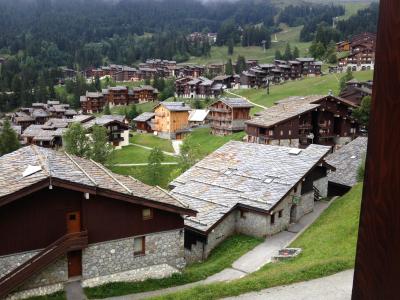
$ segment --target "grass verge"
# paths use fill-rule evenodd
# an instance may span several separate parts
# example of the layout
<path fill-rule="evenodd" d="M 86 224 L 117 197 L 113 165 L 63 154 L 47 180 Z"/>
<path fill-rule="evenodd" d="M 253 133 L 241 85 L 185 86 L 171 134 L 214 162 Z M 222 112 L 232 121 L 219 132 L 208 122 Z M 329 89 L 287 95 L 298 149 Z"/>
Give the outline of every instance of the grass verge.
<path fill-rule="evenodd" d="M 222 146 L 226 143 L 232 140 L 241 141 L 245 135 L 244 131 L 225 136 L 218 136 L 210 134 L 210 128 L 200 128 L 195 130 L 186 138 L 192 139 L 196 143 L 200 145 L 200 149 L 199 147 L 201 157 L 204 157 L 217 149 Z"/>
<path fill-rule="evenodd" d="M 89 299 L 98 298 L 103 298 L 155 290 L 189 283 L 205 279 L 209 276 L 219 272 L 228 267 L 237 259 L 244 254 L 249 251 L 263 241 L 261 239 L 240 235 L 236 235 L 227 239 L 214 249 L 207 260 L 201 263 L 192 264 L 185 268 L 183 272 L 175 274 L 168 278 L 160 279 L 150 279 L 140 282 L 123 282 L 111 283 L 92 288 L 85 288 L 85 293 Z"/>
<path fill-rule="evenodd" d="M 151 299 L 178 299 L 207 300 L 239 295 L 248 292 L 258 291 L 262 289 L 304 281 L 326 276 L 354 267 L 355 252 L 359 218 L 362 189 L 362 184 L 357 184 L 349 193 L 338 199 L 321 215 L 319 219 L 302 234 L 291 246 L 303 248 L 303 252 L 297 259 L 267 265 L 258 271 L 241 279 L 228 282 L 203 285 L 175 293 L 153 298 Z"/>
<path fill-rule="evenodd" d="M 130 140 L 131 143 L 133 143 L 153 148 L 157 147 L 164 151 L 173 153 L 174 151 L 171 140 L 162 139 L 153 135 L 154 134 L 142 134 L 134 133 L 132 138 Z"/>

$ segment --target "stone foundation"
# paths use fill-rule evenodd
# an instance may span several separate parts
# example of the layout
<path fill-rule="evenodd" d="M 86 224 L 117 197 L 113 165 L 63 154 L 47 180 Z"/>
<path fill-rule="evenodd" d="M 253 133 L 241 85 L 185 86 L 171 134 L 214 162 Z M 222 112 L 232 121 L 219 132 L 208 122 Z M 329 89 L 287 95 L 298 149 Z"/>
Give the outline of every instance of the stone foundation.
<path fill-rule="evenodd" d="M 140 281 L 150 278 L 161 278 L 170 276 L 174 273 L 176 273 L 186 265 L 184 257 L 184 238 L 183 229 L 174 230 L 145 235 L 145 255 L 134 255 L 133 250 L 133 243 L 134 237 L 93 244 L 82 250 L 82 277 L 84 286 L 93 286 L 115 281 Z M 63 289 L 63 285 L 68 279 L 68 267 L 66 254 L 58 260 L 30 279 L 6 299 L 21 299 L 29 297 L 49 294 Z M 38 253 L 40 250 L 39 250 L 0 257 L 0 276 L 3 276 Z"/>

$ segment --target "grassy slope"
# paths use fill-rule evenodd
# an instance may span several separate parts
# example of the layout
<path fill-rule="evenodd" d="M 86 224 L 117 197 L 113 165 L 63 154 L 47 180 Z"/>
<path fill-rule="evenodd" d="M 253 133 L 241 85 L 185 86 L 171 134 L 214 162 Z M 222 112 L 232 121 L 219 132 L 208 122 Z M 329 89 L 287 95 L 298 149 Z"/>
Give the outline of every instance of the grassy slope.
<path fill-rule="evenodd" d="M 136 166 L 134 167 L 110 167 L 111 171 L 118 174 L 131 176 L 139 180 L 144 183 L 151 185 L 151 181 L 150 181 L 146 172 L 147 170 L 147 166 Z M 162 187 L 167 189 L 170 181 L 176 177 L 172 174 L 178 174 L 179 165 L 161 165 L 161 176 L 162 178 L 158 185 Z"/>
<path fill-rule="evenodd" d="M 192 132 L 188 138 L 193 139 L 195 143 L 200 144 L 200 150 L 201 158 L 209 154 L 217 149 L 226 143 L 231 140 L 242 140 L 245 134 L 244 132 L 234 133 L 236 134 L 225 136 L 216 136 L 211 134 L 209 128 L 200 128 L 202 129 L 197 129 Z"/>
<path fill-rule="evenodd" d="M 247 59 L 259 59 L 263 63 L 269 63 L 273 61 L 275 56 L 275 51 L 278 50 L 284 52 L 287 42 L 291 44 L 292 49 L 296 46 L 298 47 L 302 56 L 306 56 L 307 54 L 310 43 L 303 43 L 299 41 L 299 36 L 302 26 L 292 28 L 282 24 L 282 31 L 276 34 L 278 42 L 271 44 L 271 48 L 267 49 L 265 53 L 261 47 L 254 46 L 250 47 L 245 47 L 237 46 L 234 48 L 234 52 L 232 56 L 228 55 L 226 46 L 219 47 L 215 46 L 212 47 L 210 57 L 190 57 L 189 63 L 203 64 L 216 63 L 225 63 L 230 58 L 234 61 L 236 61 L 238 55 L 243 55 Z M 273 35 L 271 39 L 275 39 Z"/>
<path fill-rule="evenodd" d="M 321 95 L 327 95 L 330 89 L 336 96 L 339 92 L 339 79 L 345 74 L 330 74 L 325 76 L 310 78 L 306 78 L 302 80 L 287 82 L 281 85 L 275 85 L 270 88 L 270 94 L 266 95 L 266 90 L 262 89 L 245 89 L 233 91 L 234 93 L 245 97 L 258 104 L 270 107 L 277 101 L 292 96 Z M 353 72 L 354 77 L 363 81 L 372 79 L 373 75 L 372 71 Z M 263 109 L 256 107 L 252 111 L 253 113 Z"/>
<path fill-rule="evenodd" d="M 205 262 L 193 264 L 184 269 L 184 271 L 180 274 L 175 274 L 168 278 L 162 279 L 150 279 L 142 282 L 130 283 L 118 282 L 120 283 L 112 283 L 97 287 L 84 289 L 86 294 L 89 298 L 102 298 L 141 292 L 155 290 L 202 280 L 213 274 L 217 273 L 226 268 L 231 266 L 234 261 L 245 253 L 251 250 L 263 240 L 241 235 L 237 235 L 229 238 L 214 249 L 209 257 Z"/>
<path fill-rule="evenodd" d="M 140 134 L 134 133 L 133 137 L 130 140 L 131 143 L 139 144 L 145 146 L 154 148 L 157 147 L 164 151 L 169 152 L 174 152 L 174 150 L 172 146 L 172 142 L 170 140 L 162 139 L 153 135 L 154 134 Z"/>
<path fill-rule="evenodd" d="M 354 267 L 355 250 L 359 218 L 362 184 L 357 184 L 349 193 L 335 201 L 310 228 L 305 231 L 291 246 L 303 248 L 303 252 L 298 258 L 284 262 L 269 264 L 258 271 L 241 279 L 225 283 L 218 283 L 196 287 L 164 296 L 157 297 L 152 299 L 172 299 L 177 300 L 182 299 L 205 300 L 218 299 L 223 297 L 234 296 L 267 288 L 327 276 L 343 270 L 349 269 Z"/>
<path fill-rule="evenodd" d="M 110 164 L 125 164 L 146 163 L 148 160 L 148 156 L 152 150 L 145 149 L 138 146 L 132 145 L 128 146 L 122 147 L 122 149 L 114 151 L 110 160 Z M 177 160 L 175 157 L 168 155 L 164 155 L 164 162 L 173 162 Z"/>

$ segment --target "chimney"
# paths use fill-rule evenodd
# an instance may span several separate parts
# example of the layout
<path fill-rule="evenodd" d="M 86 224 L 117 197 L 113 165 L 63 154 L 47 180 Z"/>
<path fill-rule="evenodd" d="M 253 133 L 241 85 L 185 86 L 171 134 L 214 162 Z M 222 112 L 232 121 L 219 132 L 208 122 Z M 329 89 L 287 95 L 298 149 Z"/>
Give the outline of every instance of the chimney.
<path fill-rule="evenodd" d="M 328 93 L 329 96 L 333 96 L 333 93 L 331 89 L 330 89 Z"/>

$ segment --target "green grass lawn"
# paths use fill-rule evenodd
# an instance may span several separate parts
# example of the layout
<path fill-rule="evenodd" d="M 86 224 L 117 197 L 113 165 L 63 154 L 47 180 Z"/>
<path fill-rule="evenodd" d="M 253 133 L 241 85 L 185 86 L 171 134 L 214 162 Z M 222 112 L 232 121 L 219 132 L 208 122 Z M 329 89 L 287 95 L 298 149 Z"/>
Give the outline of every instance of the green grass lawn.
<path fill-rule="evenodd" d="M 122 147 L 122 149 L 114 151 L 109 162 L 110 165 L 115 164 L 128 164 L 143 163 L 147 163 L 149 154 L 150 154 L 151 150 L 145 149 L 138 146 L 132 145 Z M 177 161 L 177 158 L 169 155 L 164 155 L 164 162 L 173 162 Z"/>
<path fill-rule="evenodd" d="M 110 283 L 97 287 L 85 289 L 85 293 L 90 299 L 97 298 L 102 298 L 129 294 L 155 290 L 189 283 L 205 279 L 209 276 L 217 273 L 226 268 L 231 266 L 233 262 L 244 254 L 249 251 L 262 242 L 262 239 L 255 238 L 242 235 L 235 235 L 227 239 L 214 249 L 207 260 L 201 263 L 197 263 L 190 265 L 184 269 L 182 273 L 175 274 L 168 278 L 160 279 L 150 279 L 140 282 L 132 283 L 126 282 Z"/>
<path fill-rule="evenodd" d="M 113 166 L 109 167 L 112 172 L 119 174 L 133 177 L 146 184 L 151 185 L 152 183 L 147 174 L 147 166 L 120 167 Z M 161 187 L 167 189 L 169 184 L 173 179 L 179 175 L 179 165 L 163 165 L 160 167 L 161 177 L 161 181 L 157 184 Z"/>
<path fill-rule="evenodd" d="M 234 52 L 232 56 L 228 55 L 228 51 L 227 46 L 213 46 L 211 49 L 211 53 L 209 57 L 191 57 L 188 62 L 197 64 L 226 63 L 230 57 L 235 62 L 239 54 L 248 59 L 258 59 L 262 63 L 270 63 L 274 61 L 276 49 L 284 52 L 287 43 L 289 42 L 293 50 L 296 45 L 299 49 L 301 56 L 307 56 L 309 47 L 312 43 L 304 43 L 299 41 L 299 36 L 302 26 L 294 27 L 288 27 L 282 23 L 281 25 L 282 31 L 276 34 L 278 42 L 272 42 L 271 47 L 264 52 L 261 46 L 260 47 L 256 46 L 246 47 L 237 46 L 234 48 Z M 275 35 L 273 35 L 271 40 L 275 40 Z"/>
<path fill-rule="evenodd" d="M 240 132 L 225 136 L 220 136 L 212 135 L 209 128 L 200 128 L 195 130 L 186 138 L 192 139 L 200 146 L 199 150 L 200 150 L 201 157 L 204 157 L 217 149 L 222 146 L 226 143 L 231 140 L 238 140 L 238 141 L 242 140 L 246 133 Z"/>
<path fill-rule="evenodd" d="M 289 284 L 296 282 L 309 280 L 333 274 L 354 267 L 355 254 L 362 189 L 362 184 L 357 184 L 349 193 L 338 199 L 296 240 L 290 246 L 303 248 L 302 254 L 298 258 L 278 263 L 268 264 L 256 272 L 241 279 L 228 282 L 203 285 L 182 291 L 163 296 L 152 298 L 153 299 L 172 299 L 177 300 L 182 299 L 207 300 L 239 295 L 248 292 L 252 292 L 271 287 Z"/>
<path fill-rule="evenodd" d="M 272 106 L 277 101 L 292 96 L 323 95 L 327 95 L 330 89 L 332 90 L 335 96 L 339 94 L 339 83 L 341 76 L 346 75 L 345 74 L 329 74 L 324 76 L 307 78 L 300 80 L 284 82 L 284 84 L 271 86 L 269 95 L 268 96 L 265 89 L 249 89 L 233 90 L 232 92 L 247 98 L 256 103 L 268 107 Z M 353 72 L 354 77 L 361 81 L 369 80 L 373 78 L 373 71 Z M 252 109 L 252 113 L 262 110 L 261 108 L 256 107 Z M 231 95 L 227 94 L 229 97 L 233 97 Z"/>
<path fill-rule="evenodd" d="M 145 146 L 153 148 L 157 147 L 164 151 L 173 153 L 174 151 L 171 140 L 163 139 L 160 138 L 151 134 L 143 134 L 133 133 L 133 137 L 129 139 L 131 143 L 139 144 Z"/>

